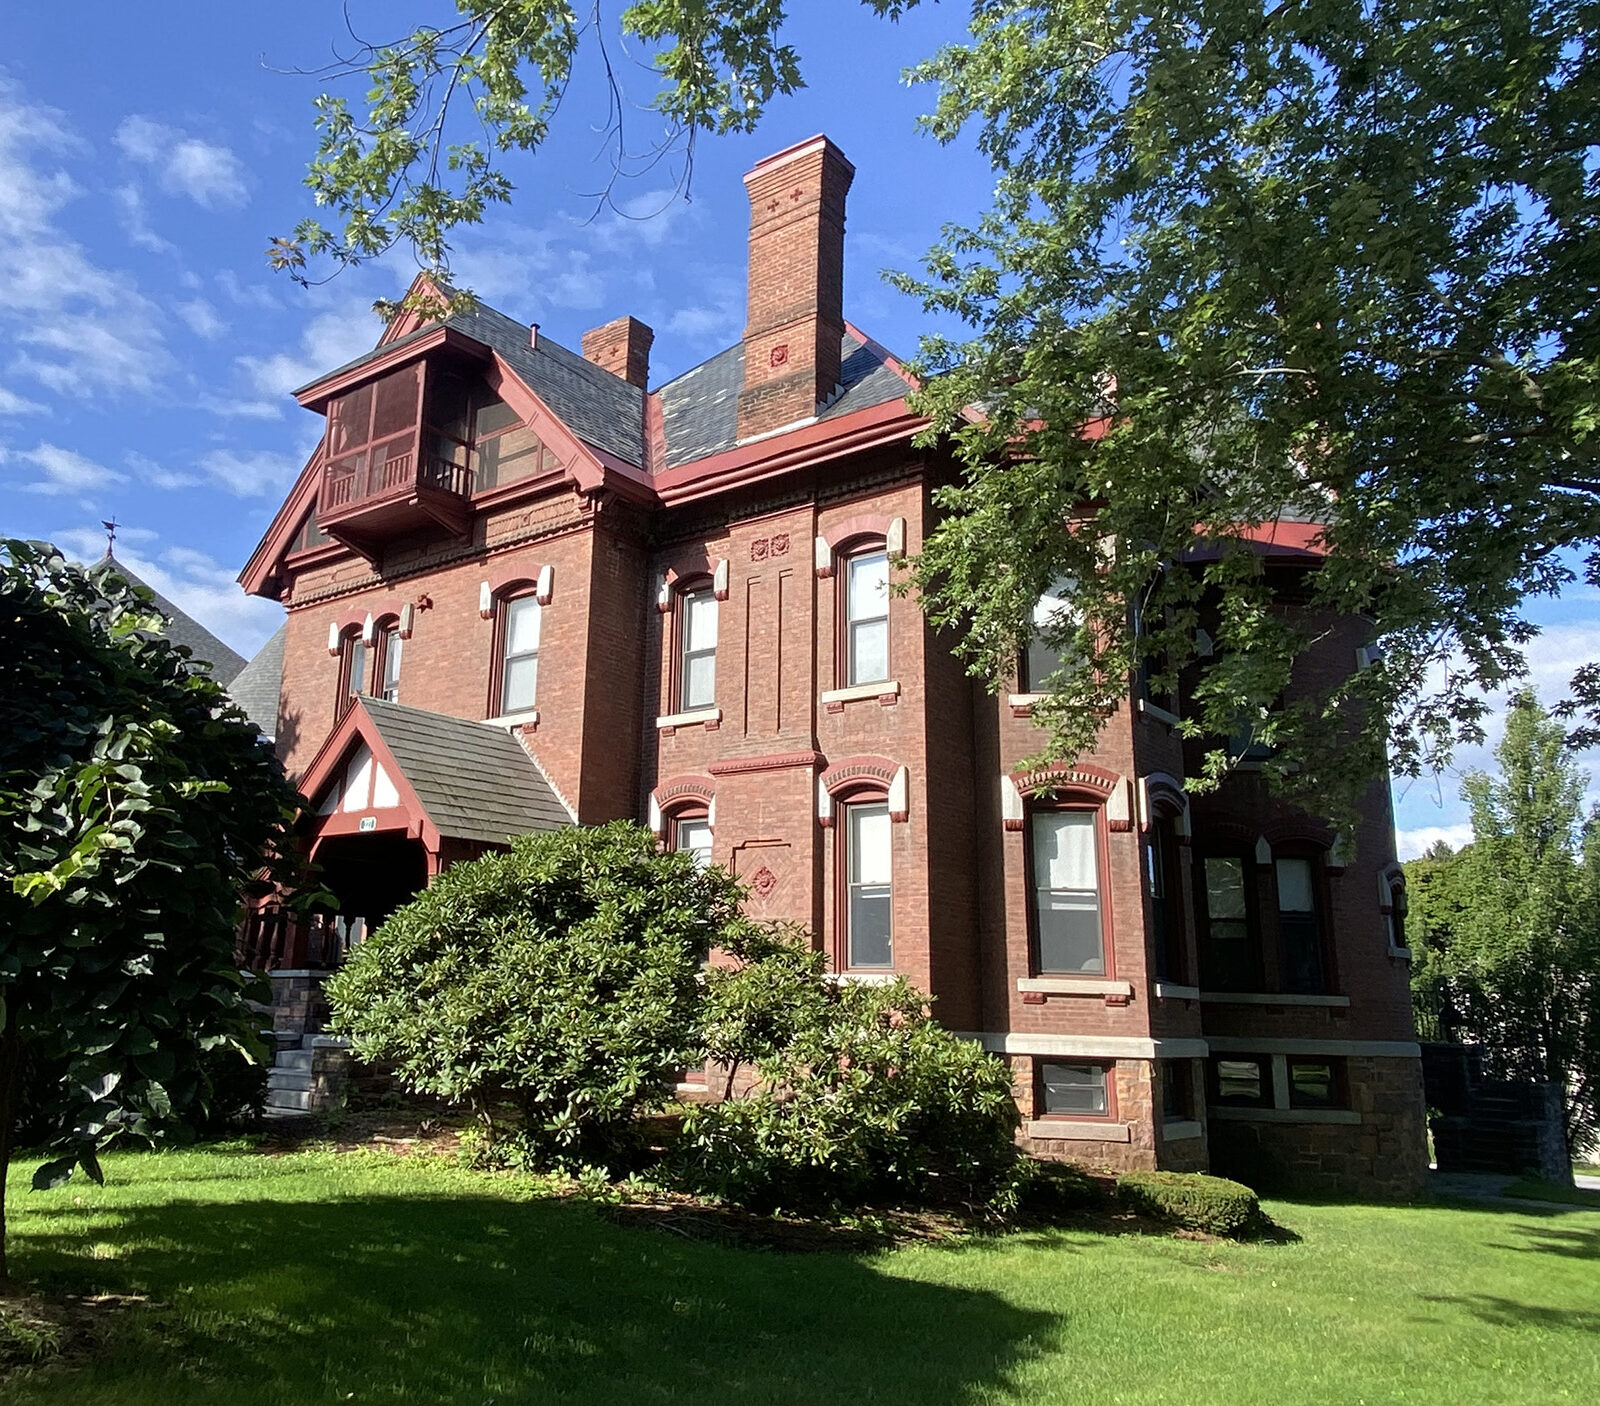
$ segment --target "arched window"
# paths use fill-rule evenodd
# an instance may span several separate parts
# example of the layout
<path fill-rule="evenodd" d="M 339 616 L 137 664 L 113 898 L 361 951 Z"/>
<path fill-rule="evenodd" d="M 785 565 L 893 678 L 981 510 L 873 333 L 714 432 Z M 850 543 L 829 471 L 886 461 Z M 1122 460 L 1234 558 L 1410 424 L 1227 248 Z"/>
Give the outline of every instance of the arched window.
<path fill-rule="evenodd" d="M 354 698 L 367 692 L 368 686 L 369 649 L 358 626 L 343 630 L 339 638 L 339 679 L 336 706 L 336 716 L 342 716 Z"/>
<path fill-rule="evenodd" d="M 711 579 L 703 579 L 678 592 L 675 615 L 676 638 L 673 713 L 684 713 L 714 707 L 716 700 L 716 659 L 719 617 L 718 603 Z"/>
<path fill-rule="evenodd" d="M 862 794 L 842 803 L 839 829 L 844 905 L 844 970 L 890 970 L 894 967 L 892 841 L 890 810 L 885 796 Z"/>
<path fill-rule="evenodd" d="M 1100 806 L 1058 805 L 1046 801 L 1030 808 L 1027 864 L 1032 965 L 1035 975 L 1108 975 L 1108 956 L 1102 903 L 1103 848 L 1100 836 L 1102 813 Z"/>
<path fill-rule="evenodd" d="M 842 685 L 846 687 L 885 681 L 891 679 L 889 620 L 889 553 L 882 544 L 864 544 L 841 559 L 840 622 Z"/>
<path fill-rule="evenodd" d="M 500 602 L 498 614 L 496 683 L 495 687 L 497 715 L 505 717 L 534 710 L 537 699 L 538 664 L 542 617 L 542 607 L 536 595 L 530 592 L 510 597 Z"/>
<path fill-rule="evenodd" d="M 379 622 L 374 632 L 373 695 L 395 703 L 399 697 L 399 686 L 404 645 L 399 620 L 391 617 Z"/>
<path fill-rule="evenodd" d="M 1209 852 L 1195 864 L 1196 911 L 1200 929 L 1201 985 L 1219 991 L 1259 991 L 1262 981 L 1255 894 L 1257 885 L 1255 866 L 1247 852 Z"/>

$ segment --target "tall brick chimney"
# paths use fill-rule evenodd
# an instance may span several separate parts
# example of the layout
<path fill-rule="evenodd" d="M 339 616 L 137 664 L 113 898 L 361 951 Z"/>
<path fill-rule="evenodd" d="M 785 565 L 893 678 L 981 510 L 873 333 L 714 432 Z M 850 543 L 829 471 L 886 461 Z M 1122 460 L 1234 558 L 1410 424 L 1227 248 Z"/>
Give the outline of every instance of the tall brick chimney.
<path fill-rule="evenodd" d="M 625 316 L 583 334 L 581 343 L 583 356 L 591 362 L 642 389 L 648 389 L 649 353 L 654 334 L 650 327 L 630 316 Z"/>
<path fill-rule="evenodd" d="M 841 369 L 843 252 L 845 201 L 855 168 L 826 136 L 819 135 L 760 161 L 744 178 L 751 205 L 747 322 L 744 338 L 744 383 L 739 397 L 737 430 L 740 440 L 761 435 L 810 417 L 838 384 Z"/>

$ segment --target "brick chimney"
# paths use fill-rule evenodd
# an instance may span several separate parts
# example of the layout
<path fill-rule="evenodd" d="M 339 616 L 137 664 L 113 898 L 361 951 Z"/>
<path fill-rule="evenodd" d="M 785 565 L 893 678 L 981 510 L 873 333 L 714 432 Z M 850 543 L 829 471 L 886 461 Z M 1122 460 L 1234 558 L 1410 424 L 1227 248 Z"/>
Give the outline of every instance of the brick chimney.
<path fill-rule="evenodd" d="M 630 316 L 625 316 L 582 334 L 582 355 L 591 362 L 642 389 L 648 389 L 649 353 L 654 334 L 651 328 Z"/>
<path fill-rule="evenodd" d="M 826 136 L 819 135 L 760 161 L 744 178 L 751 205 L 747 322 L 744 338 L 744 383 L 739 397 L 737 433 L 741 440 L 767 433 L 812 416 L 837 385 L 841 370 L 843 251 L 845 201 L 855 168 Z"/>

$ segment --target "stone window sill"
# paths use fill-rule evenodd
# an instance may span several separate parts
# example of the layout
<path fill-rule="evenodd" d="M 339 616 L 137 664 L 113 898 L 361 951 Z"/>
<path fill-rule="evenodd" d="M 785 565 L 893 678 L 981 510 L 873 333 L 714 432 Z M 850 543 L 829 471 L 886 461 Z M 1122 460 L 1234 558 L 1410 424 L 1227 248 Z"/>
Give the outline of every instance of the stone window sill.
<path fill-rule="evenodd" d="M 711 707 L 658 716 L 655 723 L 659 730 L 663 730 L 712 723 L 720 723 L 722 716 L 721 707 Z"/>
<path fill-rule="evenodd" d="M 901 686 L 897 680 L 890 679 L 822 691 L 820 701 L 825 705 L 851 702 L 884 697 L 899 697 Z"/>
<path fill-rule="evenodd" d="M 1076 1121 L 1049 1117 L 1028 1121 L 1027 1132 L 1029 1137 L 1044 1140 L 1097 1141 L 1106 1142 L 1131 1142 L 1131 1130 L 1129 1124 L 1110 1121 Z"/>
<path fill-rule="evenodd" d="M 1359 1112 L 1343 1109 L 1310 1109 L 1209 1106 L 1208 1115 L 1213 1121 L 1227 1121 L 1296 1124 L 1359 1124 L 1362 1120 Z"/>
<path fill-rule="evenodd" d="M 1170 727 L 1175 727 L 1179 724 L 1180 720 L 1177 714 L 1152 702 L 1146 698 L 1140 698 L 1137 705 L 1140 713 Z"/>
<path fill-rule="evenodd" d="M 540 715 L 538 711 L 529 709 L 493 717 L 485 720 L 490 724 L 509 730 L 519 726 L 530 725 L 535 726 L 539 723 Z"/>
<path fill-rule="evenodd" d="M 1198 987 L 1167 982 L 1156 982 L 1153 987 L 1154 994 L 1157 998 L 1172 999 L 1197 1000 L 1201 999 L 1201 994 Z"/>
<path fill-rule="evenodd" d="M 1163 1140 L 1170 1142 L 1197 1139 L 1203 1136 L 1204 1131 L 1203 1124 L 1196 1120 L 1172 1120 L 1164 1122 L 1161 1126 Z"/>
<path fill-rule="evenodd" d="M 1007 695 L 1007 705 L 1013 708 L 1030 708 L 1051 696 L 1047 693 L 1027 692 L 1025 693 L 1015 693 Z"/>
<path fill-rule="evenodd" d="M 1300 1007 L 1325 1007 L 1348 1008 L 1351 1003 L 1349 996 L 1284 993 L 1269 993 L 1200 991 L 1199 998 L 1203 1003 Z"/>
<path fill-rule="evenodd" d="M 1091 978 L 1040 977 L 1019 979 L 1016 984 L 1018 991 L 1062 995 L 1119 995 L 1130 996 L 1134 993 L 1131 983 L 1125 981 Z"/>
<path fill-rule="evenodd" d="M 888 985 L 897 979 L 897 973 L 890 971 L 860 971 L 829 974 L 827 979 L 837 985 L 878 986 Z"/>
<path fill-rule="evenodd" d="M 1390 946 L 1388 949 L 1388 956 L 1393 959 L 1403 960 L 1408 961 L 1412 961 L 1412 950 L 1408 947 L 1400 947 Z"/>

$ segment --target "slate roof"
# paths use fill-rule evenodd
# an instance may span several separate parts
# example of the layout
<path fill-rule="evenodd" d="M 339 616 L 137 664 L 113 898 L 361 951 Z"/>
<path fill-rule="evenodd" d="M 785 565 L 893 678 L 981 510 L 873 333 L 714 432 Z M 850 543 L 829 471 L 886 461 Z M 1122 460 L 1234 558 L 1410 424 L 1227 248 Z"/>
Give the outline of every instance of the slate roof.
<path fill-rule="evenodd" d="M 645 393 L 541 334 L 536 348 L 530 345 L 528 327 L 480 302 L 473 311 L 448 317 L 444 324 L 493 349 L 577 436 L 637 468 L 645 465 Z M 737 445 L 737 398 L 743 382 L 744 346 L 739 342 L 660 387 L 667 468 L 672 468 Z M 841 390 L 817 416 L 822 422 L 907 395 L 909 383 L 870 346 L 847 330 L 842 339 Z M 436 332 L 438 324 L 429 324 L 319 377 L 318 381 L 346 373 Z"/>
<path fill-rule="evenodd" d="M 660 387 L 666 445 L 665 466 L 671 468 L 735 447 L 737 443 L 737 403 L 744 376 L 744 346 L 740 342 Z M 911 386 L 871 347 L 847 331 L 842 339 L 841 392 L 818 415 L 822 422 L 906 396 Z"/>
<path fill-rule="evenodd" d="M 275 737 L 281 691 L 287 623 L 284 623 L 226 687 L 237 705 L 269 740 Z"/>
<path fill-rule="evenodd" d="M 495 350 L 568 428 L 585 441 L 638 468 L 645 463 L 644 392 L 541 334 L 536 348 L 530 345 L 529 327 L 481 303 L 473 311 L 449 316 L 443 324 Z M 437 332 L 438 323 L 430 323 L 316 378 L 319 382 L 350 371 Z"/>
<path fill-rule="evenodd" d="M 509 836 L 551 830 L 573 823 L 573 818 L 535 762 L 504 727 L 453 717 L 365 696 L 359 700 L 431 820 L 443 836 L 502 844 Z"/>
<path fill-rule="evenodd" d="M 226 688 L 245 667 L 245 659 L 163 595 L 145 582 L 123 562 L 109 553 L 97 566 L 115 572 L 130 584 L 149 592 L 156 607 L 168 621 L 164 634 L 173 643 L 187 647 L 194 659 L 207 663 L 214 678 Z"/>

